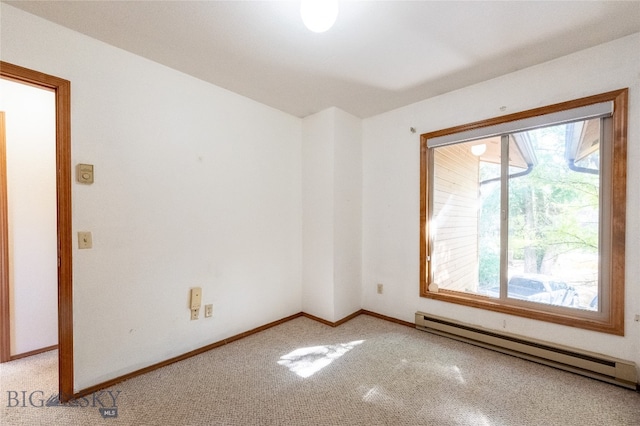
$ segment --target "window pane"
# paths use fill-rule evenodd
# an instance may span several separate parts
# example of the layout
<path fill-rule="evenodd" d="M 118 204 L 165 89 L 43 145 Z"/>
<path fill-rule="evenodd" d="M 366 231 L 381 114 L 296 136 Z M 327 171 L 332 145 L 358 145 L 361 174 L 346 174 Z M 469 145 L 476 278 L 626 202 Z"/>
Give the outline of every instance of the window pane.
<path fill-rule="evenodd" d="M 478 240 L 479 250 L 479 256 L 478 293 L 496 298 L 500 296 L 500 268 L 501 208 L 500 191 L 501 185 L 500 144 L 499 139 L 495 139 L 496 150 L 480 158 L 479 207 L 479 217 L 478 222 L 479 236 Z"/>
<path fill-rule="evenodd" d="M 479 294 L 488 294 L 490 288 L 493 296 L 499 296 L 499 287 L 496 294 L 495 286 L 499 286 L 500 244 L 500 167 L 499 163 L 500 149 L 500 137 L 436 148 L 434 152 L 433 201 L 431 235 L 432 241 L 431 262 L 434 282 L 442 289 Z"/>
<path fill-rule="evenodd" d="M 538 129 L 513 135 L 518 151 L 530 153 L 531 166 L 520 173 L 509 172 L 508 297 L 539 303 L 597 311 L 598 280 L 599 218 L 599 183 L 600 119 L 586 121 Z"/>

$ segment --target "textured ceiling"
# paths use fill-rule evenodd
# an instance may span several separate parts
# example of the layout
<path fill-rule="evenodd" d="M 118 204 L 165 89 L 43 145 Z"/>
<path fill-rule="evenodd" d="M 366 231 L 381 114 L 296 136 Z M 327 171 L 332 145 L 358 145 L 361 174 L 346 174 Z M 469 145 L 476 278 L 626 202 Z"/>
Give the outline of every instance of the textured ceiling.
<path fill-rule="evenodd" d="M 334 105 L 363 118 L 536 64 L 640 31 L 640 1 L 503 1 L 497 2 L 341 1 L 337 23 L 326 33 L 318 34 L 308 31 L 300 21 L 299 2 L 291 1 L 133 1 L 5 1 L 11 5 L 95 38 L 230 90 L 299 117 L 303 117 Z"/>

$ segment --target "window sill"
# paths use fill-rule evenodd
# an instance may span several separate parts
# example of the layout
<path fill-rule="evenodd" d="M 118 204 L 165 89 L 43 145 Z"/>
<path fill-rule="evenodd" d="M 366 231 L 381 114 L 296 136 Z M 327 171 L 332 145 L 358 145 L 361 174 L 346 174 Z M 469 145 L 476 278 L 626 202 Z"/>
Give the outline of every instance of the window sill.
<path fill-rule="evenodd" d="M 444 290 L 437 292 L 421 291 L 420 296 L 425 298 L 477 308 L 511 315 L 583 329 L 616 335 L 624 336 L 624 314 L 611 315 L 612 319 L 600 315 L 596 316 L 594 312 L 594 318 L 586 318 L 584 311 L 580 311 L 577 315 L 567 312 L 567 308 L 557 308 L 542 306 L 547 309 L 539 309 L 531 303 L 520 303 L 516 301 L 512 304 L 504 301 L 487 297 L 471 295 Z"/>

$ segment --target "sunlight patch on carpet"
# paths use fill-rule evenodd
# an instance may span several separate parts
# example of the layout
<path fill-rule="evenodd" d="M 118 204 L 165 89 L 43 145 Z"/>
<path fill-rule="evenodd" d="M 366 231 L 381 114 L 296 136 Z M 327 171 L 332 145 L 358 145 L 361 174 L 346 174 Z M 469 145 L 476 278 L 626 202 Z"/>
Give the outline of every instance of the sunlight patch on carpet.
<path fill-rule="evenodd" d="M 405 405 L 403 400 L 395 397 L 381 385 L 376 385 L 367 391 L 363 396 L 363 401 L 368 403 L 375 404 L 382 407 L 387 409 L 394 410 L 404 409 Z"/>
<path fill-rule="evenodd" d="M 281 357 L 277 364 L 287 367 L 292 372 L 303 378 L 308 378 L 348 352 L 356 346 L 362 344 L 365 340 L 359 340 L 347 343 L 332 345 L 325 345 L 301 348 L 295 350 Z"/>

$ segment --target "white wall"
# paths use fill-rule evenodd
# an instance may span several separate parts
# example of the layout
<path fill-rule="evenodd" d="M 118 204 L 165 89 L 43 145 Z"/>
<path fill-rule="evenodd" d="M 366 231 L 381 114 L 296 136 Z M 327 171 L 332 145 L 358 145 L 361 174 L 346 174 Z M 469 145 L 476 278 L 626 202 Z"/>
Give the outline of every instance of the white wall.
<path fill-rule="evenodd" d="M 302 281 L 303 311 L 329 321 L 334 321 L 335 314 L 334 297 L 334 137 L 334 109 L 330 108 L 305 118 L 302 125 L 302 171 L 303 251 Z"/>
<path fill-rule="evenodd" d="M 334 112 L 335 127 L 334 192 L 334 270 L 335 293 L 334 303 L 335 307 L 334 321 L 339 320 L 361 309 L 362 257 L 362 120 L 351 115 L 335 107 Z"/>
<path fill-rule="evenodd" d="M 502 329 L 503 319 L 507 321 L 507 331 L 626 359 L 640 365 L 640 322 L 634 322 L 634 315 L 640 313 L 640 264 L 636 258 L 640 250 L 640 218 L 637 213 L 640 206 L 640 192 L 638 182 L 640 178 L 640 48 L 640 33 L 526 69 L 364 120 L 363 130 L 363 308 L 412 322 L 416 311 L 423 311 L 493 329 Z M 625 336 L 621 337 L 535 321 L 419 297 L 419 135 L 423 133 L 617 89 L 629 87 L 628 167 L 628 202 L 627 207 Z M 385 295 L 374 293 L 377 282 L 385 283 Z M 414 135 L 409 131 L 410 126 L 418 129 Z"/>
<path fill-rule="evenodd" d="M 53 92 L 6 80 L 0 78 L 0 110 L 5 111 L 6 131 L 9 262 L 10 322 L 10 355 L 16 355 L 56 345 L 58 340 L 57 317 L 57 248 L 55 102 L 55 96 Z"/>
<path fill-rule="evenodd" d="M 302 145 L 303 201 L 303 310 L 308 313 L 333 322 L 340 320 L 360 309 L 361 258 L 361 185 L 362 179 L 361 120 L 337 108 L 333 107 L 303 119 Z"/>
<path fill-rule="evenodd" d="M 75 390 L 79 390 L 301 311 L 301 120 L 253 101 L 38 18 L 1 3 L 2 60 L 70 80 L 72 97 L 72 163 L 95 164 L 95 183 L 90 186 L 72 183 L 73 230 L 93 232 L 93 250 L 73 250 L 73 283 Z M 191 286 L 202 286 L 202 302 L 214 304 L 214 318 L 189 321 L 188 294 Z"/>

